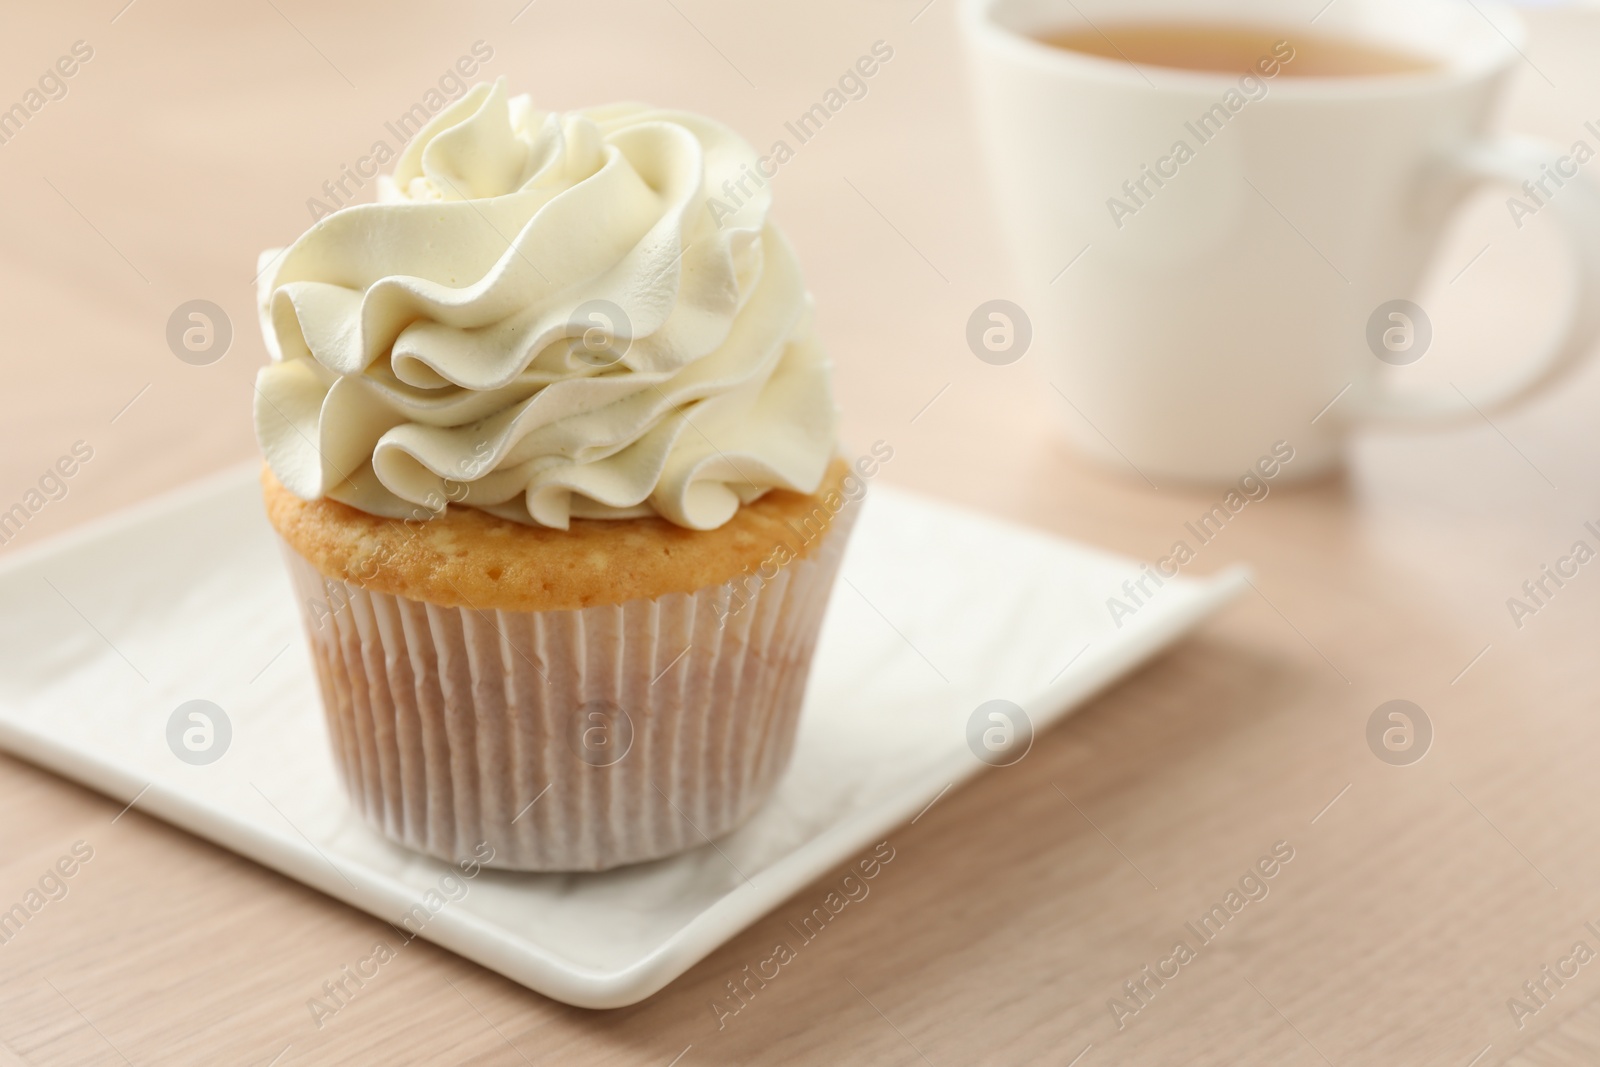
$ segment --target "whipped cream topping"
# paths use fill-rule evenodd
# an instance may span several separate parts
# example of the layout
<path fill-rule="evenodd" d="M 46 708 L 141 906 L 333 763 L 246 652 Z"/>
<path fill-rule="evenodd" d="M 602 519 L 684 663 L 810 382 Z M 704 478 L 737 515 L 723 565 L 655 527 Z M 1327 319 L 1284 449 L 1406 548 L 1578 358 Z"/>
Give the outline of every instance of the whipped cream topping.
<path fill-rule="evenodd" d="M 771 198 L 752 148 L 729 129 L 696 115 L 625 104 L 560 114 L 536 111 L 527 97 L 507 98 L 504 81 L 477 86 L 432 119 L 380 180 L 378 203 L 350 206 L 322 219 L 285 251 L 264 254 L 259 308 L 272 361 L 257 376 L 256 433 L 271 469 L 284 486 L 303 499 L 332 498 L 376 515 L 431 518 L 453 501 L 525 523 L 567 528 L 570 519 L 659 515 L 685 528 L 714 529 L 771 488 L 815 492 L 837 445 L 829 363 L 813 331 L 811 302 L 790 246 L 767 218 Z"/>

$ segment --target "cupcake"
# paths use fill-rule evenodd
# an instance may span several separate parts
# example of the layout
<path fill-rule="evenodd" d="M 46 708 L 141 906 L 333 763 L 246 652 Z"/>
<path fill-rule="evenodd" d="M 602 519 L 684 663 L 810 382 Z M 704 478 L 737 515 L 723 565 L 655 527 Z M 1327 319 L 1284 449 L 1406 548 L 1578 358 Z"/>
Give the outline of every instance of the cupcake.
<path fill-rule="evenodd" d="M 705 843 L 741 824 L 769 794 L 789 760 L 818 630 L 864 483 L 839 455 L 828 360 L 813 331 L 811 303 L 790 245 L 767 219 L 771 193 L 754 150 L 724 126 L 695 115 L 626 104 L 562 114 L 542 113 L 499 83 L 477 86 L 438 114 L 399 155 L 373 202 L 322 217 L 289 249 L 264 255 L 259 307 L 271 362 L 257 377 L 255 413 L 267 514 L 282 540 L 313 653 L 337 765 L 352 803 L 385 836 L 448 861 L 494 849 L 492 865 L 523 870 L 594 870 L 656 858 Z"/>

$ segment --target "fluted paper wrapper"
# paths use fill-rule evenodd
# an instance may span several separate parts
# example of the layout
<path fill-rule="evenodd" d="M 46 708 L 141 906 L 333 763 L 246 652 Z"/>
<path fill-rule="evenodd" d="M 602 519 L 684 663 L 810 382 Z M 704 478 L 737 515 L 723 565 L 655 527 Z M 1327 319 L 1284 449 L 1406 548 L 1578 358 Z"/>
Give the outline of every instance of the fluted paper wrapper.
<path fill-rule="evenodd" d="M 286 544 L 285 552 L 305 618 L 336 758 L 348 795 L 371 824 L 402 845 L 448 860 L 464 859 L 486 841 L 495 850 L 491 866 L 525 870 L 596 870 L 657 858 L 704 844 L 740 825 L 770 793 L 788 763 L 821 620 L 859 503 L 846 504 L 808 557 L 784 566 L 767 582 L 752 574 L 691 593 L 569 611 L 517 612 L 441 607 L 327 578 Z"/>

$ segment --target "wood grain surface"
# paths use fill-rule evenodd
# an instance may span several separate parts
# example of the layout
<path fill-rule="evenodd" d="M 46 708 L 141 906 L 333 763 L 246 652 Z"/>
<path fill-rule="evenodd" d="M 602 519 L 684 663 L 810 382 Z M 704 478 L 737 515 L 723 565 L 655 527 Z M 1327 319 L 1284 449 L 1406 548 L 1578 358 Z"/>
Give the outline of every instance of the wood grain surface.
<path fill-rule="evenodd" d="M 1519 630 L 1505 602 L 1600 520 L 1600 372 L 1588 368 L 1570 386 L 1513 415 L 1444 433 L 1363 433 L 1344 474 L 1255 503 L 1195 560 L 1195 573 L 1249 561 L 1257 590 L 1198 635 L 1039 740 L 1020 764 L 979 777 L 888 838 L 896 854 L 864 900 L 721 1022 L 712 1005 L 842 873 L 825 876 L 645 1003 L 615 1012 L 580 1011 L 545 999 L 428 944 L 414 943 L 320 1027 L 307 1003 L 391 931 L 380 922 L 110 800 L 0 757 L 0 910 L 20 901 L 81 841 L 94 855 L 0 952 L 0 1064 L 961 1064 L 1540 1065 L 1600 1063 L 1600 961 L 1556 985 L 1543 977 L 1581 941 L 1600 951 L 1600 738 L 1600 565 L 1588 565 Z M 12 6 L 0 19 L 0 109 L 84 41 L 94 54 L 0 151 L 0 375 L 0 511 L 82 440 L 94 455 L 0 556 L 254 454 L 250 382 L 265 356 L 252 311 L 256 252 L 294 239 L 310 221 L 308 204 L 479 40 L 494 50 L 483 70 L 555 109 L 634 97 L 712 113 L 765 148 L 880 39 L 895 55 L 776 179 L 777 217 L 798 247 L 833 356 L 850 440 L 893 442 L 886 480 L 1140 558 L 1156 558 L 1216 496 L 1082 467 L 1066 449 L 1048 351 L 1003 368 L 978 362 L 964 345 L 965 320 L 978 303 L 1026 288 L 1006 266 L 985 188 L 952 0 L 476 0 L 469 4 L 99 0 Z M 1433 353 L 1405 375 L 1474 389 L 1530 349 L 1565 298 L 1560 244 L 1541 218 L 1518 231 L 1496 193 L 1478 198 L 1449 233 L 1424 299 L 1438 330 Z M 1530 12 L 1535 34 L 1500 124 L 1572 143 L 1600 113 L 1600 10 Z M 1278 843 L 1293 852 L 1266 887 L 1163 985 L 1143 976 Z M 209 367 L 180 362 L 165 341 L 169 315 L 193 298 L 220 304 L 235 327 L 231 350 Z M 1365 739 L 1373 709 L 1399 697 L 1423 707 L 1435 734 L 1425 759 L 1405 767 L 1379 761 Z M 1515 1018 L 1508 1004 L 1530 982 L 1546 982 L 1536 1010 Z M 1285 4 L 1301 20 L 1322 3 Z"/>

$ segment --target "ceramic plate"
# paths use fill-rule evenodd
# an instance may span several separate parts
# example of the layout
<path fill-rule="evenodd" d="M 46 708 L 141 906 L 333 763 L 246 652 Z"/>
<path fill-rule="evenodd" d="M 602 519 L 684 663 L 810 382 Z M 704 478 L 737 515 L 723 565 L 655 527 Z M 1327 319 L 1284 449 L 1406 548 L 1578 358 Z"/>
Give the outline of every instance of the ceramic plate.
<path fill-rule="evenodd" d="M 1168 582 L 1118 627 L 1105 604 L 1139 569 L 1138 563 L 879 485 L 869 494 L 824 625 L 791 768 L 770 800 L 745 826 L 717 842 L 668 859 L 600 874 L 533 875 L 478 871 L 474 877 L 395 846 L 368 830 L 345 802 L 330 755 L 312 668 L 253 467 L 222 475 L 0 562 L 0 743 L 5 749 L 413 932 L 552 998 L 591 1008 L 624 1006 L 647 997 L 809 882 L 855 858 L 971 774 L 1026 750 L 1027 725 L 990 701 L 1009 701 L 1040 731 L 1176 640 L 1241 590 L 1244 574 Z M 221 708 L 203 763 L 168 731 L 177 708 L 196 699 Z"/>

